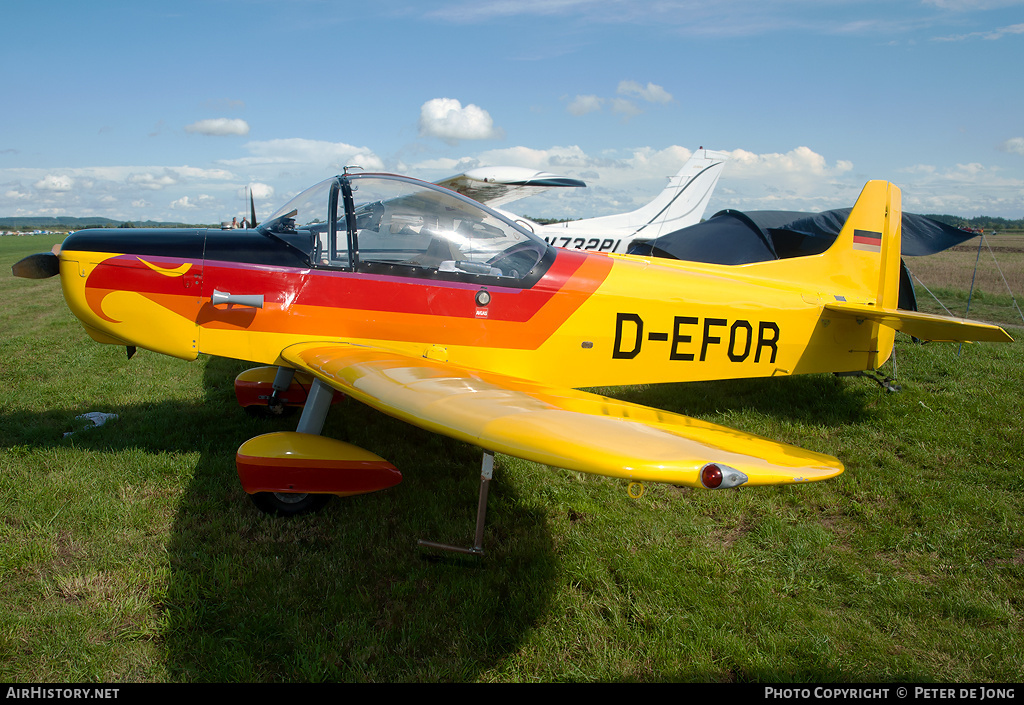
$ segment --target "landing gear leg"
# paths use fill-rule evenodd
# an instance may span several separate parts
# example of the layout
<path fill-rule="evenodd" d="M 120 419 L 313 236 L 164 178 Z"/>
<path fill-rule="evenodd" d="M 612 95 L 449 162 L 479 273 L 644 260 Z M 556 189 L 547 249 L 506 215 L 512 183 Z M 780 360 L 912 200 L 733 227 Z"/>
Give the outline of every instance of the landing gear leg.
<path fill-rule="evenodd" d="M 486 513 L 486 508 L 490 482 L 493 476 L 493 453 L 484 450 L 481 471 L 481 479 L 476 526 L 475 540 L 473 548 L 466 548 L 422 540 L 418 541 L 418 546 L 479 556 L 483 557 L 484 553 L 482 545 Z"/>
<path fill-rule="evenodd" d="M 283 414 L 285 409 L 284 403 L 278 398 L 280 394 L 287 391 L 292 382 L 295 372 L 294 368 L 284 367 L 278 367 L 274 380 L 272 384 L 273 390 L 268 400 L 268 408 L 272 414 L 277 415 Z"/>
<path fill-rule="evenodd" d="M 334 393 L 333 388 L 319 380 L 315 379 L 300 417 L 296 431 L 300 433 L 306 433 L 314 435 L 321 435 L 327 414 L 330 408 Z"/>

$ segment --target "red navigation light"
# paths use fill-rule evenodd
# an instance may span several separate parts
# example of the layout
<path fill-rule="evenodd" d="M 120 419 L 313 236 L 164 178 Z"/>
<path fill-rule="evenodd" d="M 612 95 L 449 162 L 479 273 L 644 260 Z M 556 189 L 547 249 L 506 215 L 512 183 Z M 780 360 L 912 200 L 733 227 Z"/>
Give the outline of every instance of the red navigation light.
<path fill-rule="evenodd" d="M 717 488 L 722 484 L 723 478 L 722 470 L 716 464 L 708 464 L 701 470 L 701 481 L 704 486 L 711 489 Z"/>

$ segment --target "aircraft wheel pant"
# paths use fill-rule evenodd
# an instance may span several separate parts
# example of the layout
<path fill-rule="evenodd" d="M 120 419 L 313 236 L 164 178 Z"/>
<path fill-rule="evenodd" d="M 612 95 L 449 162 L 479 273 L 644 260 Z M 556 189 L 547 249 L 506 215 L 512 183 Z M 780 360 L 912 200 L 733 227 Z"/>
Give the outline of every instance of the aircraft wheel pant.
<path fill-rule="evenodd" d="M 314 382 L 312 375 L 287 367 L 263 366 L 245 370 L 236 377 L 234 384 L 235 393 L 239 404 L 251 415 L 262 417 L 272 417 L 290 414 L 301 408 L 306 404 Z M 344 394 L 334 391 L 330 404 L 338 403 L 344 398 Z"/>
<path fill-rule="evenodd" d="M 332 495 L 345 496 L 368 493 L 397 485 L 402 479 L 399 470 L 375 454 L 344 442 L 308 433 L 292 432 L 276 432 L 254 437 L 240 446 L 236 455 L 236 465 L 243 488 L 262 512 L 290 516 L 314 511 L 324 506 Z"/>

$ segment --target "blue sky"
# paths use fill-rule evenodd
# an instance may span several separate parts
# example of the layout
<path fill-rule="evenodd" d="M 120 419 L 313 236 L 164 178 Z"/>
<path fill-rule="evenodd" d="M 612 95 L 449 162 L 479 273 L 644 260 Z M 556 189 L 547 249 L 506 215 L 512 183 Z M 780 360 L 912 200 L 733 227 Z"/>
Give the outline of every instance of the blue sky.
<path fill-rule="evenodd" d="M 589 187 L 512 203 L 508 210 L 535 216 L 589 217 L 628 210 L 650 199 L 698 146 L 732 153 L 707 214 L 723 208 L 813 210 L 850 206 L 868 179 L 889 179 L 901 187 L 906 211 L 1024 218 L 1024 0 L 374 0 L 217 0 L 48 2 L 0 0 L 6 29 L 0 48 L 0 76 L 7 101 L 0 116 L 0 215 L 68 215 L 215 223 L 245 212 L 244 190 L 251 186 L 264 216 L 302 189 L 352 164 L 434 180 L 482 165 L 520 165 L 582 178 Z"/>

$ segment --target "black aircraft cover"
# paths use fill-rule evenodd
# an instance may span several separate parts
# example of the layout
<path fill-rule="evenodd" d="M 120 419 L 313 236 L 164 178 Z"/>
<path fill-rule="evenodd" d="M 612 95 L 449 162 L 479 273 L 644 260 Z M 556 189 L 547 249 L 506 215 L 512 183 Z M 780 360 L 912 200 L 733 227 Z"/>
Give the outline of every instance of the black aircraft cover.
<path fill-rule="evenodd" d="M 702 223 L 681 229 L 631 248 L 628 253 L 718 264 L 742 264 L 816 254 L 828 249 L 838 235 L 852 209 L 847 208 L 814 213 L 787 211 L 740 211 L 729 209 L 720 211 Z M 902 217 L 902 255 L 907 256 L 920 256 L 937 253 L 972 238 L 976 235 L 920 215 L 904 213 Z"/>
<path fill-rule="evenodd" d="M 848 208 L 814 213 L 786 211 L 740 211 L 729 209 L 720 211 L 702 223 L 678 230 L 650 241 L 639 243 L 630 248 L 629 254 L 634 254 L 708 263 L 733 265 L 818 254 L 828 249 L 837 237 L 852 209 Z M 972 238 L 976 235 L 920 215 L 903 213 L 901 248 L 903 256 L 920 256 L 937 253 Z M 906 266 L 901 261 L 900 308 L 916 310 L 916 295 Z"/>

